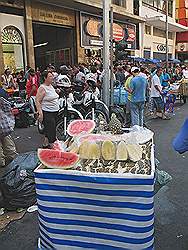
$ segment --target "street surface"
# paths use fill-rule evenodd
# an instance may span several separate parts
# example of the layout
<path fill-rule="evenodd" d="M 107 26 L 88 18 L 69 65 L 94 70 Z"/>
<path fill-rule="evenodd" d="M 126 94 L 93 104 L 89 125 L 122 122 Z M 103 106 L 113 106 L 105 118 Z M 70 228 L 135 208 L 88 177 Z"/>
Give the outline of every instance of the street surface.
<path fill-rule="evenodd" d="M 159 191 L 155 198 L 155 250 L 188 250 L 188 211 L 187 213 L 188 203 L 187 193 L 188 187 L 188 154 L 180 155 L 173 151 L 171 144 L 173 138 L 178 131 L 187 115 L 188 104 L 185 105 L 178 107 L 175 116 L 169 121 L 153 120 L 148 123 L 149 127 L 155 132 L 156 156 L 160 162 L 160 168 L 172 175 L 173 179 L 170 184 Z M 26 214 L 23 219 L 11 223 L 0 235 L 0 250 L 33 250 L 37 249 L 38 228 L 37 221 L 37 213 L 30 214 Z M 41 143 L 41 136 L 38 135 L 36 127 L 32 127 L 27 129 L 22 129 L 16 130 L 14 136 L 17 146 L 19 152 L 25 152 L 38 149 L 37 148 Z"/>

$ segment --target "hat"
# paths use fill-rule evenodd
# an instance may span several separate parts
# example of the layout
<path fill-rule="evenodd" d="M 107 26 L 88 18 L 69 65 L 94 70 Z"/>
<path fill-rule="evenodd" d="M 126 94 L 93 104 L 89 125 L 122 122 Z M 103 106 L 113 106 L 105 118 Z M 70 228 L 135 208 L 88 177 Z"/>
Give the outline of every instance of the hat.
<path fill-rule="evenodd" d="M 134 67 L 131 68 L 131 72 L 140 71 L 140 69 L 139 68 L 134 66 Z"/>

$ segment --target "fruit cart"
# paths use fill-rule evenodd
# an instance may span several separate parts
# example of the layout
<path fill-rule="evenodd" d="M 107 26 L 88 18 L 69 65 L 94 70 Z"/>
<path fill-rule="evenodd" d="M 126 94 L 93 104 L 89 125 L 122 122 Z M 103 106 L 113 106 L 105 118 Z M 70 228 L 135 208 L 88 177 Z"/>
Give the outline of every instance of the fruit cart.
<path fill-rule="evenodd" d="M 84 164 L 82 165 L 78 162 L 74 169 L 46 169 L 41 166 L 35 170 L 35 177 L 39 218 L 39 230 L 40 236 L 39 245 L 39 249 L 69 249 L 73 250 L 84 249 L 126 249 L 133 250 L 154 249 L 154 191 L 155 169 L 154 158 L 153 135 L 146 141 L 141 144 L 130 144 L 136 138 L 141 141 L 146 130 L 139 133 L 128 133 L 121 135 L 107 135 L 95 134 L 82 135 L 79 139 L 80 143 L 79 150 L 79 158 L 85 157 L 87 152 L 87 159 L 80 160 Z M 100 155 L 105 159 L 99 158 L 96 161 L 96 156 L 99 152 L 96 148 L 100 150 Z M 102 168 L 100 166 L 101 161 L 107 165 Z M 116 157 L 114 161 L 110 160 L 111 156 Z M 51 161 L 50 151 L 48 156 Z M 128 154 L 124 151 L 126 147 Z M 116 141 L 113 140 L 114 136 Z"/>
<path fill-rule="evenodd" d="M 188 93 L 188 79 L 183 79 L 181 83 L 180 82 L 179 91 L 180 101 L 183 101 L 185 104 L 187 99 Z"/>
<path fill-rule="evenodd" d="M 176 100 L 180 100 L 181 103 L 183 101 L 185 104 L 186 102 L 186 101 L 188 94 L 188 79 L 184 79 L 180 82 L 174 83 L 170 85 L 171 86 L 164 90 L 164 91 L 168 92 L 169 96 L 171 94 L 176 96 Z"/>

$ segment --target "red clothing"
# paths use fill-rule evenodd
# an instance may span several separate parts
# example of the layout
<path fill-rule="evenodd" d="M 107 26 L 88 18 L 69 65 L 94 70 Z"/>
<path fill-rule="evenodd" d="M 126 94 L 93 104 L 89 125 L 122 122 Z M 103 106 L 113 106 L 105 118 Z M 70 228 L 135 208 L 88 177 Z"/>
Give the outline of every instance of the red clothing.
<path fill-rule="evenodd" d="M 30 76 L 28 80 L 27 79 L 26 88 L 26 92 L 28 96 L 29 99 L 31 95 L 32 86 L 35 85 L 36 87 L 36 88 L 33 94 L 32 95 L 32 96 L 36 96 L 38 88 L 38 83 L 37 79 L 38 80 L 36 75 L 34 76 Z"/>

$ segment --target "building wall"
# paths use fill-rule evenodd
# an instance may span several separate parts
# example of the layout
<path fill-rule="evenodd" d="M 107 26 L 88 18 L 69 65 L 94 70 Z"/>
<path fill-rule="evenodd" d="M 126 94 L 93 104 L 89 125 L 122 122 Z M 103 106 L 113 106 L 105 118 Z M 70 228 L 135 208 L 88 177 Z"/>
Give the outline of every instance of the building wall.
<path fill-rule="evenodd" d="M 26 56 L 26 45 L 25 32 L 24 21 L 24 17 L 20 16 L 7 14 L 1 13 L 0 14 L 0 27 L 1 33 L 3 29 L 7 26 L 13 26 L 17 28 L 21 33 L 23 41 L 24 51 L 24 56 L 25 62 L 27 61 Z"/>
<path fill-rule="evenodd" d="M 178 57 L 183 60 L 188 60 L 188 31 L 186 32 L 177 33 L 176 41 L 177 43 L 176 49 Z M 176 0 L 176 18 L 177 22 L 183 25 L 184 26 L 188 27 L 188 1 L 186 0 Z"/>
<path fill-rule="evenodd" d="M 151 33 L 150 35 L 145 33 L 145 27 L 141 29 L 140 27 L 140 36 L 143 37 L 143 45 L 141 43 L 140 46 L 141 47 L 143 46 L 143 52 L 141 49 L 137 54 L 137 55 L 143 57 L 145 52 L 146 55 L 150 50 L 150 58 L 154 58 L 154 54 L 155 56 L 157 52 L 158 56 L 160 52 L 161 56 L 162 59 L 164 57 L 165 51 L 161 51 L 160 48 L 163 48 L 159 45 L 165 46 L 166 40 L 165 35 L 164 37 L 156 36 L 153 34 L 154 26 L 150 26 L 151 28 Z M 165 15 L 161 12 L 159 12 L 147 6 L 145 6 L 140 0 L 140 15 L 143 17 L 148 18 L 160 16 L 165 18 Z M 174 31 L 172 34 L 172 39 L 170 39 L 168 40 L 169 48 L 168 47 L 170 56 L 172 55 L 172 58 L 175 58 L 175 46 L 176 36 Z M 169 17 L 169 22 L 175 22 L 175 0 L 173 3 L 174 6 L 172 16 L 173 17 Z M 145 24 L 146 26 L 147 24 L 147 20 Z"/>

